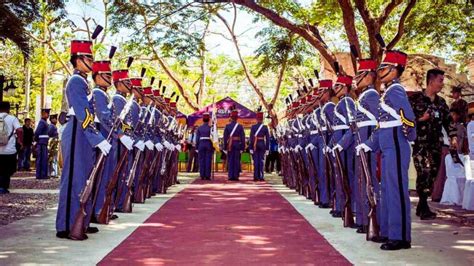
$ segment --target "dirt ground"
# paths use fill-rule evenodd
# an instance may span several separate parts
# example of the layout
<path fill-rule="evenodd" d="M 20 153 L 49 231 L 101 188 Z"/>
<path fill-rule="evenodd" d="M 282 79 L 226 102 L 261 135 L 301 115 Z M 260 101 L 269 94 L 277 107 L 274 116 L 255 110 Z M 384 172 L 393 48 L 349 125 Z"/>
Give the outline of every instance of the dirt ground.
<path fill-rule="evenodd" d="M 52 190 L 57 190 L 59 187 L 59 178 L 42 180 L 37 180 L 34 176 L 34 172 L 18 172 L 11 178 L 10 189 L 11 193 L 0 195 L 0 226 L 8 224 L 12 222 L 41 212 L 48 208 L 54 207 L 57 203 L 58 197 L 58 193 L 48 193 Z M 18 188 L 22 192 L 17 192 Z M 47 192 L 41 190 L 48 190 Z"/>

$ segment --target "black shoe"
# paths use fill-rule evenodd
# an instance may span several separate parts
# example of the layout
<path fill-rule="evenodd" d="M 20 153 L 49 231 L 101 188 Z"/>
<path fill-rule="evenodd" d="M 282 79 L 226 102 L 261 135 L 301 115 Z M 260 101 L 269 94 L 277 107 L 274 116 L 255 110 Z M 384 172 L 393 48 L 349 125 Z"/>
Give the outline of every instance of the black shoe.
<path fill-rule="evenodd" d="M 428 210 L 429 211 L 426 211 L 420 215 L 420 219 L 423 220 L 431 220 L 436 219 L 437 216 L 436 213 L 434 213 Z"/>
<path fill-rule="evenodd" d="M 256 178 L 253 178 L 254 183 L 255 182 L 260 181 Z"/>
<path fill-rule="evenodd" d="M 10 193 L 8 189 L 4 188 L 0 188 L 0 194 L 6 194 Z"/>
<path fill-rule="evenodd" d="M 259 179 L 260 182 L 265 182 L 265 179 Z"/>
<path fill-rule="evenodd" d="M 60 238 L 64 239 L 69 238 L 69 231 L 60 231 L 56 233 L 56 237 L 59 238 Z"/>
<path fill-rule="evenodd" d="M 364 225 L 360 227 L 355 231 L 358 233 L 362 234 L 366 234 L 368 230 L 367 226 Z"/>
<path fill-rule="evenodd" d="M 110 218 L 110 220 L 114 220 L 120 218 L 115 214 L 113 214 Z"/>
<path fill-rule="evenodd" d="M 350 228 L 354 229 L 358 229 L 363 226 L 356 224 L 354 224 L 350 226 Z"/>
<path fill-rule="evenodd" d="M 387 243 L 383 244 L 382 244 L 380 248 L 383 250 L 396 250 L 405 249 L 409 249 L 411 248 L 411 244 L 409 241 L 397 240 L 389 240 Z"/>
<path fill-rule="evenodd" d="M 388 237 L 378 236 L 376 237 L 372 237 L 374 238 L 370 239 L 370 241 L 378 243 L 384 243 L 388 241 Z"/>
<path fill-rule="evenodd" d="M 338 211 L 336 211 L 332 213 L 332 217 L 337 218 L 341 218 L 342 216 L 342 212 Z"/>
<path fill-rule="evenodd" d="M 330 208 L 330 204 L 326 203 L 323 203 L 319 205 L 319 208 L 326 208 L 324 209 Z"/>
<path fill-rule="evenodd" d="M 99 232 L 99 229 L 96 227 L 88 227 L 86 231 L 86 233 L 92 234 L 95 233 Z"/>

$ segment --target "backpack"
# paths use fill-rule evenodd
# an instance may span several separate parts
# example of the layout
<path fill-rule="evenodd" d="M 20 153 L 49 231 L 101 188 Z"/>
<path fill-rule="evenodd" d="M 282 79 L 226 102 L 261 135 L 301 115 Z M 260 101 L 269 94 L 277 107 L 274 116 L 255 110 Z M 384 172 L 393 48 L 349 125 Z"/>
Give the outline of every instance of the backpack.
<path fill-rule="evenodd" d="M 7 145 L 10 139 L 13 134 L 13 130 L 11 134 L 9 134 L 7 124 L 5 120 L 5 119 L 8 115 L 7 114 L 3 116 L 0 116 L 0 146 L 4 146 Z"/>

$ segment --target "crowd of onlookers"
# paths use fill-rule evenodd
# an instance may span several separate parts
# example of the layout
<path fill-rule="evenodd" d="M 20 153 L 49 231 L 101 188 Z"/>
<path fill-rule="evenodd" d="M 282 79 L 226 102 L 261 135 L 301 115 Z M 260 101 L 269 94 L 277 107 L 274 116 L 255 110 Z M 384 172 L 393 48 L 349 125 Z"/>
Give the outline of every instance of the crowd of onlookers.
<path fill-rule="evenodd" d="M 36 149 L 36 145 L 39 137 L 34 127 L 34 121 L 29 118 L 23 118 L 23 125 L 21 125 L 19 119 L 10 113 L 10 104 L 7 102 L 0 102 L 0 190 L 0 194 L 9 193 L 10 181 L 12 175 L 17 171 L 31 171 L 31 166 L 32 158 L 37 158 Z M 41 119 L 46 121 L 50 120 L 48 131 L 52 133 L 48 137 L 48 158 L 41 158 L 47 160 L 48 168 L 47 177 L 41 178 L 59 177 L 59 136 L 57 133 L 57 116 L 53 115 L 49 116 L 49 112 L 43 112 Z"/>

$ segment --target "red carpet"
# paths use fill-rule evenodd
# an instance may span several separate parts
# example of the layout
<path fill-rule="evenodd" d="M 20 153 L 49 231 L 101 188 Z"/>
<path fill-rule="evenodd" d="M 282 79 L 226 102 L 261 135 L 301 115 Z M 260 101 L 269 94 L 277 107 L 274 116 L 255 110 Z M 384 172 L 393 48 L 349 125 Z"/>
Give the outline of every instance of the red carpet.
<path fill-rule="evenodd" d="M 226 181 L 222 174 L 216 174 L 216 181 L 204 181 L 198 180 L 169 201 L 99 263 L 101 265 L 146 265 L 178 264 L 183 265 L 250 265 L 289 264 L 300 265 L 304 264 L 349 265 L 350 263 L 323 238 L 284 198 L 265 183 L 255 183 L 246 175 L 238 182 Z"/>

